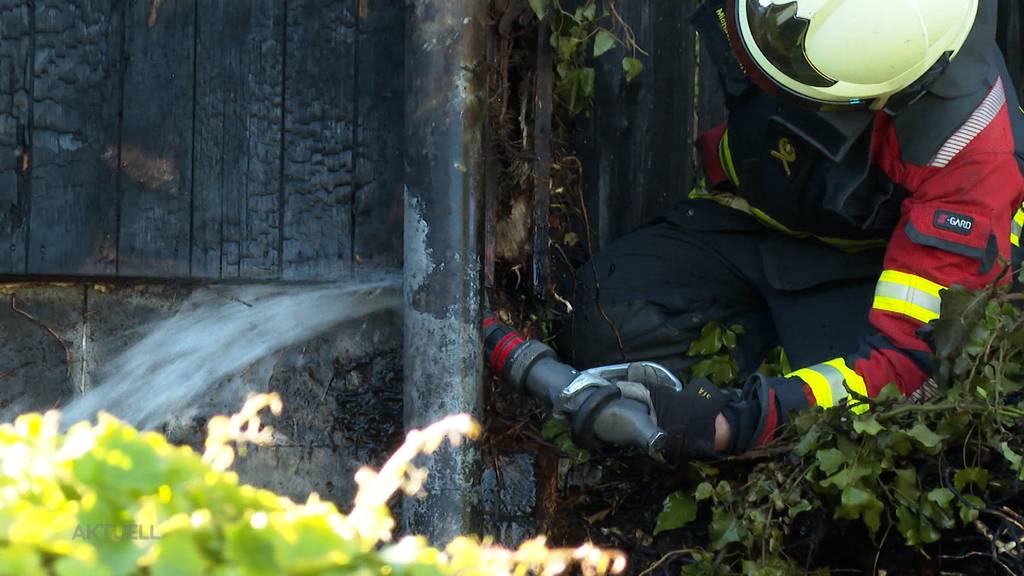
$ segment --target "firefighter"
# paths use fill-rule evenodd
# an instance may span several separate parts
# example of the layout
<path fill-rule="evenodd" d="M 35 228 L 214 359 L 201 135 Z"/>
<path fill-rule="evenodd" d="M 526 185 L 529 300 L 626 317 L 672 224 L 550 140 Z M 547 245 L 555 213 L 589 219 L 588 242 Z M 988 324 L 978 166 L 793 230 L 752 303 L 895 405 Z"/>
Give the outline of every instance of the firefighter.
<path fill-rule="evenodd" d="M 691 382 L 682 392 L 659 384 L 657 375 L 637 365 L 629 376 L 650 388 L 659 424 L 668 434 L 667 453 L 678 460 L 742 452 L 768 442 L 793 411 L 813 406 L 866 409 L 858 399 L 872 397 L 892 382 L 905 395 L 920 399 L 933 390 L 931 353 L 923 328 L 939 316 L 943 290 L 953 284 L 977 289 L 995 282 L 1009 282 L 1008 265 L 1016 268 L 1024 213 L 1024 116 L 995 38 L 996 0 L 707 0 L 693 16 L 725 89 L 728 121 L 697 140 L 704 180 L 670 212 L 612 244 L 581 269 L 573 326 L 562 343 L 580 367 L 648 359 L 683 375 L 688 367 L 687 348 L 707 322 L 744 327 L 736 348 L 741 369 L 749 375 L 771 348 L 781 345 L 797 370 L 783 378 L 751 375 L 742 391 L 721 391 L 704 379 Z"/>

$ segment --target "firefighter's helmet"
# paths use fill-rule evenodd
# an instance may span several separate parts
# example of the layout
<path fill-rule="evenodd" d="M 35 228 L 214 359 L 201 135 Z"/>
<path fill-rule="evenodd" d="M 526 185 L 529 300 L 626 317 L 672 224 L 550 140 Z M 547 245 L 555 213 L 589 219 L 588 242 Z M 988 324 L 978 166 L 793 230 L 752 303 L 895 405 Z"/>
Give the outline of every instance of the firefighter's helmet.
<path fill-rule="evenodd" d="M 735 51 L 751 77 L 768 91 L 825 109 L 854 108 L 881 109 L 895 101 L 912 99 L 940 74 L 965 43 L 976 18 L 980 0 L 728 0 L 726 14 Z"/>

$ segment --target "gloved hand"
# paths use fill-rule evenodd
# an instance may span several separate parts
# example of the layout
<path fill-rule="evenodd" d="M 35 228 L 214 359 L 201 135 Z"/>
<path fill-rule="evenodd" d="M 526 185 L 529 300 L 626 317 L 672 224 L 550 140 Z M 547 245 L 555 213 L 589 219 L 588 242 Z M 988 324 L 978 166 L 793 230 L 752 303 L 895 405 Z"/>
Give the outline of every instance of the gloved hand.
<path fill-rule="evenodd" d="M 693 380 L 680 391 L 676 382 L 647 363 L 633 363 L 627 369 L 626 382 L 617 383 L 623 395 L 641 401 L 646 399 L 658 425 L 667 435 L 661 451 L 667 462 L 680 463 L 694 459 L 711 459 L 724 455 L 742 453 L 755 446 L 770 442 L 777 428 L 788 422 L 788 411 L 808 407 L 808 400 L 803 390 L 803 384 L 795 379 L 769 378 L 756 374 L 750 376 L 742 390 L 722 390 L 706 379 Z M 716 420 L 721 414 L 729 429 L 728 446 L 720 453 L 716 451 Z"/>
<path fill-rule="evenodd" d="M 739 394 L 735 391 L 722 391 L 707 379 L 697 379 L 687 384 L 681 391 L 661 373 L 642 363 L 635 363 L 628 366 L 626 381 L 642 384 L 647 389 L 658 425 L 666 434 L 662 452 L 666 460 L 671 463 L 680 463 L 694 459 L 712 459 L 718 456 L 715 450 L 716 419 L 729 406 L 739 401 Z"/>
<path fill-rule="evenodd" d="M 680 393 L 661 384 L 650 388 L 651 402 L 657 417 L 657 424 L 666 431 L 667 438 L 663 452 L 669 461 L 681 462 L 692 458 L 712 458 L 724 454 L 738 454 L 771 441 L 777 427 L 786 423 L 790 410 L 808 407 L 808 401 L 803 391 L 803 383 L 793 379 L 779 378 L 767 378 L 759 374 L 753 374 L 740 389 L 722 390 L 705 378 L 694 379 Z M 728 429 L 727 446 L 719 453 L 715 451 L 716 420 L 721 413 Z"/>

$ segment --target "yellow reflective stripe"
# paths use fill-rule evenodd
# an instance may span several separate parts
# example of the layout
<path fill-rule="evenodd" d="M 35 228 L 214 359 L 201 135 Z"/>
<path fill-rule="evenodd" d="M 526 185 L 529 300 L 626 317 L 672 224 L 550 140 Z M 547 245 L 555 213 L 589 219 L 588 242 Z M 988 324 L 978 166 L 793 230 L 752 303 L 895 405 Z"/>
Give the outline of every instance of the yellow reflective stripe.
<path fill-rule="evenodd" d="M 876 287 L 873 309 L 904 315 L 923 323 L 927 323 L 938 318 L 941 312 L 941 298 L 940 293 L 946 287 L 921 277 L 907 273 L 893 270 L 886 270 L 882 274 Z"/>
<path fill-rule="evenodd" d="M 1012 245 L 1016 247 L 1020 247 L 1020 237 L 1024 228 L 1024 207 L 1018 209 L 1014 216 L 1011 226 L 1010 240 Z"/>
<path fill-rule="evenodd" d="M 837 369 L 844 377 L 847 388 L 854 393 L 866 398 L 868 395 L 866 384 L 863 378 L 848 366 L 844 360 L 840 358 L 824 363 Z M 854 403 L 850 403 L 850 410 L 858 414 L 868 411 L 870 405 L 850 398 Z"/>
<path fill-rule="evenodd" d="M 847 389 L 867 398 L 867 391 L 866 384 L 863 378 L 850 368 L 841 357 L 830 361 L 793 372 L 786 376 L 800 378 L 810 387 L 818 405 L 825 408 L 832 408 L 849 402 L 850 398 Z M 854 412 L 859 414 L 869 410 L 869 405 L 858 401 L 849 408 Z"/>
<path fill-rule="evenodd" d="M 791 377 L 796 377 L 801 379 L 810 387 L 819 406 L 829 408 L 834 406 L 832 392 L 832 387 L 827 377 L 811 368 L 805 368 L 788 375 Z"/>
<path fill-rule="evenodd" d="M 923 323 L 927 323 L 939 318 L 939 314 L 923 307 L 901 300 L 876 296 L 873 303 L 873 308 L 878 310 L 890 312 L 910 317 Z"/>
<path fill-rule="evenodd" d="M 885 270 L 881 275 L 879 282 L 886 282 L 906 286 L 938 298 L 940 297 L 940 292 L 947 289 L 947 287 L 916 275 L 894 270 Z"/>
<path fill-rule="evenodd" d="M 731 150 L 729 144 L 729 131 L 727 128 L 723 134 L 718 146 L 718 152 L 720 163 L 730 182 L 735 186 L 739 186 L 739 180 L 731 154 Z"/>

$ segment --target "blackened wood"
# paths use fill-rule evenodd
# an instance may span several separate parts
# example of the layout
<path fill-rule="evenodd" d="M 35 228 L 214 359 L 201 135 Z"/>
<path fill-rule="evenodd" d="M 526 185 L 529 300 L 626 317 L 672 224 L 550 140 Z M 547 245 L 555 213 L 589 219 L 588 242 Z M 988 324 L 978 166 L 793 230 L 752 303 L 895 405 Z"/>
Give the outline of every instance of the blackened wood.
<path fill-rule="evenodd" d="M 29 0 L 0 0 L 0 274 L 20 274 L 25 272 L 28 216 L 30 199 L 32 71 L 33 70 L 31 16 Z"/>
<path fill-rule="evenodd" d="M 124 4 L 120 1 L 100 0 L 34 0 L 35 43 L 33 89 L 31 213 L 29 227 L 27 272 L 34 273 L 105 275 L 115 273 L 117 258 L 117 210 L 116 177 L 119 156 L 118 137 Z"/>
<path fill-rule="evenodd" d="M 404 97 L 405 3 L 392 0 L 357 0 L 356 71 L 356 141 L 354 206 L 352 227 L 354 263 L 361 266 L 400 266 L 402 259 L 402 218 Z"/>
<path fill-rule="evenodd" d="M 550 33 L 550 18 L 545 18 L 539 26 L 537 44 L 537 65 L 534 104 L 533 148 L 535 157 L 534 172 L 532 281 L 534 294 L 542 298 L 546 298 L 549 278 L 550 238 L 549 218 L 550 214 L 552 116 L 553 96 L 553 57 L 549 39 Z"/>
<path fill-rule="evenodd" d="M 119 275 L 136 277 L 182 278 L 189 275 L 190 255 L 194 88 L 195 6 L 192 0 L 154 0 L 149 2 L 130 1 L 126 12 L 124 98 L 121 137 L 119 185 L 120 191 Z"/>
<path fill-rule="evenodd" d="M 284 31 L 284 3 L 279 0 L 204 0 L 197 3 L 196 116 L 191 276 L 205 278 L 272 278 L 279 274 L 280 253 L 282 99 Z"/>
<path fill-rule="evenodd" d="M 694 60 L 694 33 L 687 20 L 693 2 L 629 2 L 617 4 L 620 15 L 632 27 L 637 42 L 649 55 L 635 54 L 644 63 L 644 70 L 632 83 L 624 80 L 621 61 L 626 54 L 620 49 L 613 50 L 597 59 L 594 105 L 577 145 L 584 150 L 581 157 L 586 168 L 584 182 L 591 226 L 596 248 L 604 245 L 667 209 L 689 189 L 692 177 L 691 161 Z"/>
<path fill-rule="evenodd" d="M 283 278 L 301 280 L 337 277 L 349 266 L 352 245 L 353 123 L 355 103 L 355 22 L 353 1 L 287 0 L 286 30 L 284 152 Z"/>
<path fill-rule="evenodd" d="M 1024 94 L 1024 3 L 1019 0 L 999 0 L 999 15 L 997 38 L 1006 58 L 1007 64 L 1013 80 L 1020 94 Z"/>

